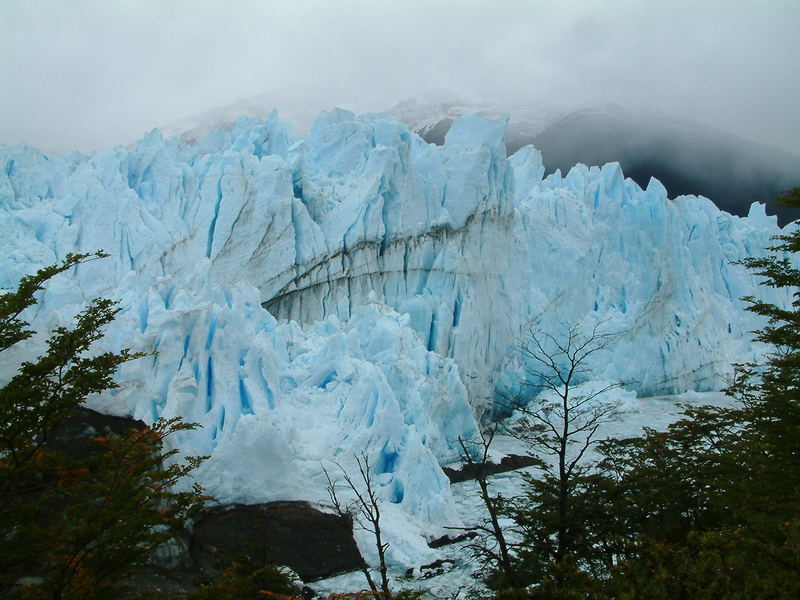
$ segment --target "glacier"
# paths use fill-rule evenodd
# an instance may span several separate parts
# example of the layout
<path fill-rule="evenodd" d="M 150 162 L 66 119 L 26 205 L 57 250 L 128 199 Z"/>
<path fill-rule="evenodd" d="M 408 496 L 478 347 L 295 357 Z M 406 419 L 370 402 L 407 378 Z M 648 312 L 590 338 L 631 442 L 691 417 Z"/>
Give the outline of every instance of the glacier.
<path fill-rule="evenodd" d="M 743 308 L 743 295 L 786 304 L 787 293 L 765 289 L 735 260 L 762 255 L 779 228 L 757 203 L 746 219 L 728 215 L 700 196 L 671 199 L 656 179 L 643 190 L 612 164 L 545 176 L 540 153 L 529 145 L 506 157 L 506 118 L 484 119 L 472 113 L 455 121 L 442 146 L 429 145 L 392 116 L 333 110 L 320 114 L 307 136 L 299 136 L 273 112 L 267 120 L 248 116 L 191 144 L 152 131 L 133 146 L 90 155 L 50 156 L 27 146 L 0 146 L 0 287 L 13 288 L 20 277 L 73 252 L 107 251 L 111 258 L 84 264 L 52 281 L 27 317 L 42 331 L 67 322 L 92 296 L 118 299 L 122 311 L 99 346 L 114 350 L 129 347 L 152 354 L 120 369 L 118 391 L 88 403 L 96 409 L 131 414 L 148 422 L 177 415 L 203 426 L 173 441 L 184 453 L 210 455 L 196 476 L 219 502 L 259 502 L 283 499 L 326 501 L 324 469 L 352 468 L 355 455 L 368 455 L 386 508 L 391 563 L 409 566 L 431 558 L 424 540 L 460 523 L 441 465 L 458 459 L 458 438 L 474 437 L 481 419 L 490 416 L 497 393 L 515 389 L 526 369 L 518 346 L 527 327 L 556 332 L 565 323 L 599 324 L 618 335 L 614 348 L 591 365 L 593 378 L 620 381 L 639 396 L 720 389 L 732 363 L 758 359 L 764 351 L 747 334 L 761 323 Z M 13 372 L 13 361 L 7 361 L 0 376 Z"/>

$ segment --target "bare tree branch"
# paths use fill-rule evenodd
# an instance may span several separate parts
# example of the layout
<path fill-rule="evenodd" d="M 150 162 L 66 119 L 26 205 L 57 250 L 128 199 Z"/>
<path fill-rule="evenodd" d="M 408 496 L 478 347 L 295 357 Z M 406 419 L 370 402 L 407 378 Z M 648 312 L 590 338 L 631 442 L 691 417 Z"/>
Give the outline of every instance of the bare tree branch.
<path fill-rule="evenodd" d="M 369 460 L 366 454 L 354 455 L 361 483 L 357 484 L 347 471 L 337 462 L 333 461 L 342 473 L 345 482 L 350 490 L 355 496 L 356 500 L 346 508 L 344 513 L 350 516 L 354 524 L 373 535 L 379 561 L 378 571 L 381 577 L 381 588 L 379 592 L 362 557 L 362 570 L 370 588 L 376 595 L 380 593 L 386 598 L 391 598 L 391 594 L 386 563 L 386 551 L 389 545 L 382 540 L 380 502 L 371 477 Z M 328 482 L 327 490 L 334 508 L 341 515 L 341 504 L 336 495 L 335 483 L 323 466 L 323 470 Z"/>
<path fill-rule="evenodd" d="M 322 468 L 327 481 L 326 489 L 335 512 L 346 523 L 353 524 L 355 520 L 352 511 L 341 504 L 336 491 L 336 481 L 331 478 L 329 473 L 323 464 Z M 359 552 L 359 567 L 364 575 L 370 589 L 377 599 L 379 592 L 370 573 L 368 565 Z"/>
<path fill-rule="evenodd" d="M 482 531 L 488 536 L 481 541 L 469 545 L 475 553 L 485 557 L 501 571 L 509 581 L 514 580 L 515 575 L 505 535 L 499 521 L 499 498 L 492 496 L 489 491 L 488 471 L 486 467 L 488 463 L 491 444 L 499 427 L 499 423 L 495 423 L 486 433 L 480 433 L 480 440 L 469 442 L 459 436 L 458 441 L 461 448 L 461 457 L 472 469 L 479 487 L 481 498 L 488 514 L 488 524 L 475 526 L 477 530 Z M 476 462 L 468 448 L 468 442 L 481 447 L 480 459 Z M 497 548 L 496 552 L 486 544 L 487 539 L 492 541 Z"/>
<path fill-rule="evenodd" d="M 536 509 L 549 511 L 556 524 L 552 534 L 540 531 L 529 531 L 529 537 L 558 565 L 571 551 L 574 544 L 573 508 L 570 502 L 580 475 L 586 471 L 583 464 L 590 449 L 597 441 L 597 435 L 601 425 L 612 420 L 619 406 L 617 401 L 600 405 L 603 395 L 621 386 L 621 383 L 602 384 L 579 394 L 574 394 L 580 384 L 584 384 L 590 368 L 589 360 L 610 347 L 618 334 L 601 332 L 603 323 L 596 323 L 587 332 L 578 324 L 563 324 L 560 333 L 545 332 L 531 325 L 526 338 L 521 344 L 521 353 L 529 363 L 526 369 L 526 380 L 520 387 L 524 390 L 539 390 L 539 394 L 516 398 L 513 407 L 523 415 L 512 434 L 528 446 L 530 454 L 539 458 L 550 456 L 556 464 L 543 466 L 543 471 L 552 477 L 552 501 L 545 500 L 548 496 L 539 496 L 541 502 L 551 502 L 550 509 L 538 504 Z M 531 480 L 541 491 L 542 482 Z"/>

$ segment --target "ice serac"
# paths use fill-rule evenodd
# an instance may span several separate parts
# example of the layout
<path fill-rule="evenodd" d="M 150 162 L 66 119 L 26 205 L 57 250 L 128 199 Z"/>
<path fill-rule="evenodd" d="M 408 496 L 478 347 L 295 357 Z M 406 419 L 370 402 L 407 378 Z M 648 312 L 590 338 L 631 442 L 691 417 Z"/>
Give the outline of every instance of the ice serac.
<path fill-rule="evenodd" d="M 776 230 L 776 219 L 765 216 L 762 205 L 755 205 L 748 220 L 719 211 L 707 198 L 682 197 L 670 201 L 662 184 L 652 179 L 645 191 L 624 177 L 615 162 L 601 168 L 578 165 L 563 178 L 559 172 L 536 184 L 517 187 L 517 234 L 525 243 L 531 274 L 524 285 L 525 311 L 536 328 L 551 332 L 558 331 L 561 323 L 602 322 L 604 331 L 619 333 L 611 357 L 603 356 L 594 367 L 594 374 L 624 381 L 641 395 L 720 389 L 735 357 L 755 356 L 759 349 L 750 344 L 748 332 L 758 327 L 760 323 L 744 310 L 743 295 L 766 295 L 772 302 L 787 302 L 786 294 L 762 289 L 744 267 L 732 263 L 743 257 L 761 254 Z M 518 181 L 533 181 L 541 170 L 540 158 L 524 148 L 511 159 Z"/>
<path fill-rule="evenodd" d="M 620 334 L 614 350 L 592 366 L 596 379 L 620 379 L 640 394 L 716 389 L 731 362 L 755 359 L 761 350 L 749 343 L 747 333 L 760 325 L 738 299 L 746 294 L 786 303 L 785 295 L 767 291 L 734 260 L 761 254 L 778 228 L 758 205 L 747 218 L 730 217 L 701 197 L 670 199 L 656 180 L 643 191 L 613 164 L 544 176 L 540 154 L 530 146 L 505 157 L 505 119 L 486 120 L 470 114 L 453 123 L 443 146 L 428 145 L 391 116 L 334 110 L 320 115 L 308 136 L 298 137 L 274 113 L 269 119 L 241 118 L 227 131 L 218 130 L 190 145 L 152 131 L 133 147 L 84 156 L 51 157 L 29 147 L 0 147 L 0 285 L 10 289 L 20 277 L 75 252 L 104 249 L 111 258 L 84 264 L 51 282 L 30 318 L 39 329 L 66 323 L 88 299 L 99 295 L 120 300 L 122 311 L 102 342 L 109 349 L 157 350 L 156 354 L 124 366 L 115 398 L 91 399 L 96 407 L 130 412 L 148 421 L 178 414 L 203 426 L 177 440 L 186 452 L 211 455 L 198 474 L 210 493 L 222 501 L 325 500 L 323 468 L 352 467 L 355 454 L 369 456 L 386 510 L 393 562 L 411 565 L 430 560 L 421 536 L 441 534 L 443 525 L 458 525 L 447 482 L 438 465 L 457 458 L 458 437 L 470 437 L 497 388 L 514 388 L 525 369 L 517 346 L 527 325 L 556 333 L 562 323 L 597 323 Z M 13 373 L 14 360 L 3 361 L 0 377 Z"/>
<path fill-rule="evenodd" d="M 410 323 L 428 349 L 456 360 L 475 404 L 485 406 L 490 398 L 493 372 L 514 341 L 518 327 L 514 293 L 509 292 L 509 240 L 513 240 L 514 221 L 512 172 L 505 158 L 505 120 L 485 121 L 473 115 L 456 122 L 443 147 L 428 146 L 398 122 L 376 114 L 358 117 L 341 110 L 323 114 L 316 122 L 295 163 L 295 191 L 312 222 L 303 229 L 317 234 L 298 241 L 297 262 L 291 265 L 293 277 L 280 288 L 258 282 L 267 307 L 275 316 L 310 323 L 332 313 L 344 319 L 372 293 L 400 312 L 410 314 Z"/>

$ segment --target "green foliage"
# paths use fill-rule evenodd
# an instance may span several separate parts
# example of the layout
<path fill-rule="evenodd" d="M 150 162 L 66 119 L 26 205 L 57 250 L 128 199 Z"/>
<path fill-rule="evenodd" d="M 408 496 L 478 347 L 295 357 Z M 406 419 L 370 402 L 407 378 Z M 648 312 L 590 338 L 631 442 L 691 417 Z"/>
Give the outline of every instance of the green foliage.
<path fill-rule="evenodd" d="M 641 544 L 636 558 L 622 563 L 607 587 L 607 596 L 622 600 L 690 598 L 694 600 L 714 600 L 721 598 L 733 600 L 797 598 L 800 591 L 797 579 L 797 566 L 800 562 L 798 550 L 797 521 L 781 528 L 777 536 L 774 531 L 765 531 L 766 537 L 754 536 L 752 530 L 732 529 L 689 533 L 682 543 L 671 543 L 650 539 Z"/>
<path fill-rule="evenodd" d="M 602 541 L 613 551 L 614 561 L 626 558 L 631 550 L 624 542 L 641 536 L 658 539 L 668 544 L 682 542 L 691 531 L 707 529 L 727 518 L 729 510 L 722 498 L 739 472 L 738 462 L 726 449 L 738 434 L 735 411 L 706 407 L 699 409 L 686 409 L 685 417 L 663 432 L 646 429 L 644 437 L 625 440 L 606 440 L 598 446 L 605 458 L 598 466 L 606 480 L 605 505 L 613 510 L 606 513 L 611 521 L 607 529 L 608 533 L 617 536 Z"/>
<path fill-rule="evenodd" d="M 0 391 L 0 457 L 5 467 L 13 470 L 22 468 L 45 442 L 50 431 L 68 415 L 88 394 L 117 387 L 111 378 L 119 365 L 140 356 L 126 350 L 118 354 L 106 353 L 91 357 L 82 356 L 102 334 L 102 328 L 113 320 L 118 310 L 111 301 L 97 299 L 78 315 L 76 325 L 71 329 L 59 326 L 47 342 L 47 351 L 35 361 L 22 363 L 17 374 Z M 104 254 L 99 252 L 94 255 L 68 255 L 61 265 L 43 268 L 33 275 L 22 278 L 17 291 L 0 294 L 0 351 L 4 351 L 15 344 L 31 337 L 34 333 L 20 317 L 22 311 L 37 303 L 33 294 L 43 289 L 43 284 L 51 278 L 92 257 L 103 258 Z"/>
<path fill-rule="evenodd" d="M 272 598 L 276 600 L 292 600 L 296 598 L 297 586 L 290 576 L 284 569 L 272 564 L 260 564 L 244 559 L 230 563 L 214 580 L 200 585 L 197 589 L 185 596 L 185 600 L 262 600 L 266 598 Z"/>
<path fill-rule="evenodd" d="M 732 408 L 703 407 L 685 410 L 684 417 L 665 432 L 647 431 L 641 439 L 607 442 L 600 448 L 605 456 L 603 471 L 615 493 L 625 501 L 612 512 L 617 513 L 615 528 L 621 544 L 605 590 L 610 598 L 732 598 L 800 598 L 800 557 L 798 535 L 800 508 L 800 313 L 800 273 L 787 253 L 800 253 L 800 231 L 776 237 L 779 243 L 770 249 L 780 254 L 764 258 L 748 259 L 741 262 L 763 278 L 765 285 L 794 291 L 790 309 L 749 298 L 749 310 L 767 318 L 767 325 L 754 338 L 773 347 L 764 365 L 736 365 L 736 376 L 726 392 L 739 402 Z"/>
<path fill-rule="evenodd" d="M 95 258 L 105 258 L 109 255 L 99 251 L 93 254 L 68 254 L 60 265 L 52 265 L 41 269 L 33 275 L 25 276 L 20 280 L 17 290 L 0 295 L 0 352 L 21 341 L 30 338 L 34 332 L 26 328 L 29 324 L 19 318 L 22 312 L 29 307 L 36 304 L 35 294 L 44 289 L 43 284 L 56 275 L 66 271 L 79 264 Z"/>
<path fill-rule="evenodd" d="M 581 473 L 571 477 L 562 497 L 558 478 L 548 473 L 526 476 L 525 492 L 522 496 L 509 501 L 505 512 L 517 524 L 522 540 L 516 547 L 515 570 L 519 581 L 566 590 L 584 584 L 586 579 L 591 577 L 590 573 L 601 572 L 609 567 L 604 546 L 597 543 L 604 530 L 595 529 L 604 517 L 606 509 L 603 503 L 605 490 L 603 478 L 587 473 Z M 559 532 L 568 540 L 567 551 L 562 557 L 558 553 Z M 575 567 L 575 560 L 580 560 L 582 569 Z M 567 506 L 564 512 L 559 511 L 561 506 Z"/>
<path fill-rule="evenodd" d="M 15 376 L 0 390 L 0 559 L 0 594 L 14 598 L 51 598 L 109 599 L 125 597 L 117 583 L 147 562 L 154 551 L 181 531 L 185 519 L 201 507 L 204 499 L 198 486 L 188 491 L 175 491 L 174 486 L 196 468 L 203 458 L 191 457 L 182 462 L 171 460 L 176 451 L 163 452 L 164 441 L 171 433 L 196 427 L 176 420 L 161 421 L 149 428 L 132 429 L 124 435 L 95 437 L 88 452 L 69 452 L 53 449 L 49 439 L 88 395 L 117 387 L 112 378 L 119 365 L 143 355 L 127 351 L 89 355 L 90 348 L 119 309 L 109 300 L 95 300 L 75 318 L 75 326 L 55 328 L 47 342 L 45 352 L 35 360 L 23 362 Z M 36 302 L 35 296 L 49 279 L 87 260 L 106 256 L 99 252 L 92 255 L 82 254 L 70 255 L 59 265 L 48 267 L 22 279 L 16 291 L 0 294 L 0 352 L 34 335 L 20 314 Z"/>

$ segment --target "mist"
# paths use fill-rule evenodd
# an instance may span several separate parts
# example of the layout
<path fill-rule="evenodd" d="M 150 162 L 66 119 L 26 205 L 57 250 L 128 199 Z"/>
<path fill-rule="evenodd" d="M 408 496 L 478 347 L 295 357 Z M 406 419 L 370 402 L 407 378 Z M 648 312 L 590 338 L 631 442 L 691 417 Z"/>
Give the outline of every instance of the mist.
<path fill-rule="evenodd" d="M 687 2 L 611 1 L 418 1 L 386 2 L 364 1 L 120 1 L 0 0 L 0 143 L 26 142 L 52 152 L 87 151 L 132 142 L 151 128 L 264 92 L 301 97 L 311 111 L 336 105 L 357 110 L 385 110 L 400 100 L 442 87 L 467 98 L 517 105 L 578 107 L 611 101 L 634 110 L 658 111 L 707 123 L 751 140 L 800 154 L 800 111 L 795 110 L 800 84 L 800 4 L 796 0 Z"/>

